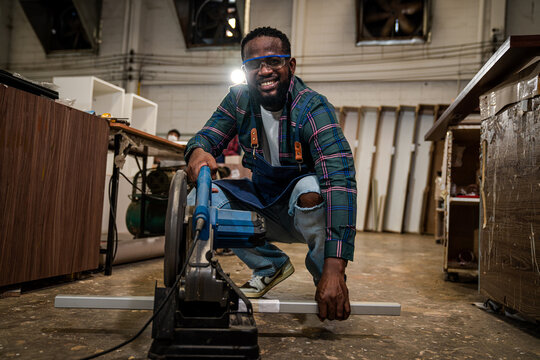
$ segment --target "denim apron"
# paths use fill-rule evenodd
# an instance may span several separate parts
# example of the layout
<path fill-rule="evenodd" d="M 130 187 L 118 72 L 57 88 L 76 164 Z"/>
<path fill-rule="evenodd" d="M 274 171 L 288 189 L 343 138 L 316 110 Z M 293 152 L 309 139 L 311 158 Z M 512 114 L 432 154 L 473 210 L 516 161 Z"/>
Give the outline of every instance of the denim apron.
<path fill-rule="evenodd" d="M 306 176 L 314 174 L 303 162 L 299 128 L 307 122 L 306 114 L 308 110 L 307 104 L 316 95 L 315 91 L 307 94 L 302 104 L 299 109 L 299 115 L 294 134 L 295 154 L 297 165 L 277 166 L 273 166 L 260 155 L 258 155 L 254 152 L 244 156 L 253 156 L 252 180 L 247 179 L 227 180 L 220 180 L 214 181 L 215 184 L 239 201 L 250 205 L 257 209 L 262 210 L 269 208 L 284 198 L 288 199 L 292 190 L 298 181 Z M 255 141 L 253 138 L 253 132 L 257 130 L 252 130 L 252 146 L 259 143 L 255 136 Z M 254 117 L 254 113 L 252 110 L 251 115 L 253 124 L 255 124 Z"/>

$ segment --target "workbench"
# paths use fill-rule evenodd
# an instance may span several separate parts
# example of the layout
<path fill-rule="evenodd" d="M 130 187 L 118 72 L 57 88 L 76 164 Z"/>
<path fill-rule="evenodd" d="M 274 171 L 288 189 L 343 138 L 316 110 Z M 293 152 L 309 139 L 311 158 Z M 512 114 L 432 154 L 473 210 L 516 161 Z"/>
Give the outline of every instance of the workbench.
<path fill-rule="evenodd" d="M 146 195 L 146 174 L 148 157 L 154 156 L 163 159 L 170 159 L 183 160 L 185 145 L 178 144 L 134 128 L 124 124 L 115 122 L 109 124 L 110 129 L 109 142 L 109 150 L 113 151 L 114 155 L 113 167 L 110 190 L 110 202 L 113 210 L 109 212 L 109 217 L 106 247 L 100 251 L 105 254 L 105 275 L 112 275 L 113 256 L 114 252 L 115 224 L 118 196 L 118 188 L 120 171 L 116 163 L 123 160 L 124 156 L 133 156 L 142 158 L 141 209 L 143 209 Z M 144 212 L 141 210 L 141 228 L 143 228 L 144 220 Z"/>

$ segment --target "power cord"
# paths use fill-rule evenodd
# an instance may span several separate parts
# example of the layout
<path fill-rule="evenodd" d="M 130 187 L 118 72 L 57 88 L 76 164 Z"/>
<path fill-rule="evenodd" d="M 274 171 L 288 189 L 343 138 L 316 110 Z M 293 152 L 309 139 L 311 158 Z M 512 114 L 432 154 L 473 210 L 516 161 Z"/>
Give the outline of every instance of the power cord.
<path fill-rule="evenodd" d="M 124 173 L 120 172 L 121 175 L 137 190 L 142 193 L 143 191 L 127 177 Z M 160 200 L 164 200 L 168 198 L 168 196 L 160 196 L 149 194 L 145 194 L 146 197 L 155 199 Z"/>
<path fill-rule="evenodd" d="M 114 238 L 115 243 L 115 247 L 113 252 L 113 256 L 111 262 L 112 260 L 113 263 L 117 253 L 119 238 L 117 229 L 116 218 L 115 214 L 116 210 L 112 205 L 112 197 L 111 193 L 112 181 L 112 176 L 109 180 L 108 191 L 108 195 L 109 205 L 110 215 L 111 215 L 113 219 L 114 232 L 115 240 Z"/>
<path fill-rule="evenodd" d="M 87 360 L 96 358 L 102 356 L 118 349 L 130 343 L 140 336 L 154 319 L 158 315 L 177 288 L 181 278 L 186 270 L 188 264 L 197 243 L 199 241 L 200 229 L 197 228 L 195 232 L 194 240 L 188 252 L 188 255 L 180 272 L 176 279 L 175 283 L 172 286 L 163 301 L 157 309 L 152 316 L 134 336 L 127 340 L 111 348 L 95 354 L 85 357 L 79 360 Z"/>

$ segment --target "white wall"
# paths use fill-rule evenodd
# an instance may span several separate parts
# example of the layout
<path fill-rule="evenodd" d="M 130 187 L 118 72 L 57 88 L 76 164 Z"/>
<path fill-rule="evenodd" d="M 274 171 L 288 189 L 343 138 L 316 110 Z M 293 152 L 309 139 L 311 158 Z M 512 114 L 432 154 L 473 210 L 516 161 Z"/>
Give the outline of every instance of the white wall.
<path fill-rule="evenodd" d="M 158 115 L 159 119 L 157 129 L 157 133 L 163 135 L 167 133 L 169 129 L 176 128 L 181 132 L 181 139 L 188 139 L 201 128 L 204 123 L 211 115 L 226 94 L 229 85 L 223 84 L 218 85 L 158 85 L 144 87 L 143 96 L 158 103 Z"/>
<path fill-rule="evenodd" d="M 267 25 L 279 28 L 289 36 L 293 45 L 293 54 L 298 60 L 297 72 L 311 87 L 324 93 L 335 106 L 388 105 L 415 105 L 421 103 L 450 103 L 460 90 L 481 66 L 481 52 L 481 42 L 489 43 L 489 27 L 500 19 L 500 8 L 505 9 L 506 0 L 433 0 L 432 36 L 429 43 L 421 45 L 375 46 L 355 47 L 355 0 L 251 0 L 250 28 Z M 50 81 L 53 76 L 72 75 L 93 75 L 123 87 L 136 89 L 140 79 L 141 95 L 157 103 L 159 107 L 157 133 L 162 134 L 172 127 L 178 128 L 186 137 L 200 128 L 224 96 L 230 83 L 228 74 L 240 65 L 239 47 L 227 50 L 187 50 L 183 38 L 172 0 L 103 0 L 102 41 L 98 55 L 82 53 L 46 55 L 24 14 L 18 1 L 13 1 L 12 11 L 13 27 L 10 37 L 8 68 L 35 80 Z M 127 72 L 126 58 L 131 48 L 138 56 L 131 72 Z M 128 74 L 133 77 L 133 81 L 127 81 Z"/>
<path fill-rule="evenodd" d="M 540 34 L 540 0 L 514 0 L 512 1 L 508 0 L 507 5 L 506 31 L 508 35 Z"/>
<path fill-rule="evenodd" d="M 397 82 L 378 82 L 380 83 L 355 81 L 351 82 L 332 83 L 328 82 L 312 82 L 308 85 L 313 89 L 325 95 L 335 107 L 348 106 L 358 107 L 359 106 L 389 106 L 408 105 L 415 106 L 419 104 L 448 104 L 458 92 L 458 87 L 460 83 L 455 81 Z"/>

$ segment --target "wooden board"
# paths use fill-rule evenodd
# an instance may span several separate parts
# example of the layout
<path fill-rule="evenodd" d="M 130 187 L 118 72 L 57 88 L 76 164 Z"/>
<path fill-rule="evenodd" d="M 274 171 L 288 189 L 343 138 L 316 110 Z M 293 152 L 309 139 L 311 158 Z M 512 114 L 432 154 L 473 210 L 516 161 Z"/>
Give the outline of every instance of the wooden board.
<path fill-rule="evenodd" d="M 432 127 L 434 120 L 434 115 L 433 111 L 422 111 L 422 108 L 418 113 L 417 125 L 415 135 L 415 143 L 416 149 L 413 158 L 410 174 L 408 188 L 408 197 L 406 205 L 404 224 L 403 231 L 410 233 L 420 233 L 422 218 L 422 212 L 425 196 L 425 192 L 430 163 L 431 149 L 431 142 L 424 140 L 423 135 Z"/>
<path fill-rule="evenodd" d="M 369 202 L 370 182 L 370 175 L 372 172 L 372 167 L 374 155 L 374 147 L 375 137 L 377 126 L 379 109 L 374 107 L 362 107 L 358 114 L 357 138 L 358 144 L 355 155 L 355 165 L 357 185 L 357 216 L 356 229 L 360 231 L 364 231 L 364 229 Z"/>
<path fill-rule="evenodd" d="M 416 108 L 409 106 L 403 106 L 398 108 L 398 116 L 395 139 L 395 154 L 392 161 L 391 174 L 388 187 L 387 204 L 384 215 L 383 230 L 393 232 L 401 232 L 403 223 L 404 213 L 407 194 L 407 188 L 412 155 L 412 151 L 414 151 L 414 137 L 416 114 Z"/>
<path fill-rule="evenodd" d="M 0 90 L 0 197 L 0 280 L 0 286 L 94 269 L 98 267 L 101 216 L 102 212 L 106 157 L 109 127 L 106 120 L 65 106 L 45 98 L 1 85 Z"/>
<path fill-rule="evenodd" d="M 423 224 L 421 230 L 422 233 L 427 234 L 434 234 L 437 238 L 437 205 L 438 199 L 435 198 L 436 186 L 436 180 L 440 172 L 442 175 L 442 171 L 444 148 L 444 141 L 434 141 L 432 145 L 432 152 L 429 172 L 428 173 L 428 190 L 424 207 L 425 210 L 422 219 Z M 448 106 L 449 105 L 436 105 L 434 108 L 435 117 L 434 122 L 439 117 Z"/>
<path fill-rule="evenodd" d="M 342 123 L 340 124 L 345 137 L 349 143 L 353 156 L 355 155 L 357 143 L 358 114 L 358 108 L 351 108 L 347 107 L 342 110 Z"/>
<path fill-rule="evenodd" d="M 383 218 L 389 181 L 392 158 L 395 150 L 393 146 L 397 119 L 396 113 L 397 107 L 385 107 L 380 108 L 376 141 L 376 152 L 374 158 L 373 170 L 371 180 L 370 206 L 368 212 L 366 229 L 374 231 L 382 231 Z"/>

